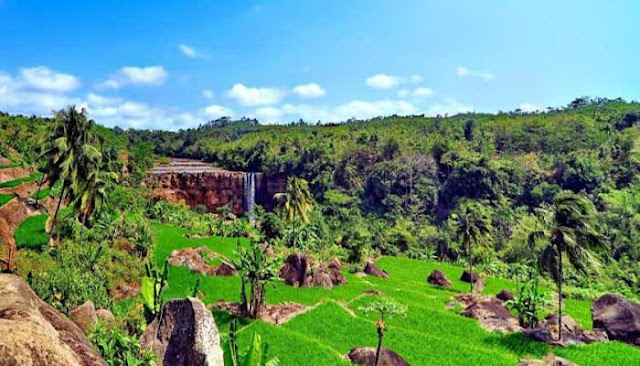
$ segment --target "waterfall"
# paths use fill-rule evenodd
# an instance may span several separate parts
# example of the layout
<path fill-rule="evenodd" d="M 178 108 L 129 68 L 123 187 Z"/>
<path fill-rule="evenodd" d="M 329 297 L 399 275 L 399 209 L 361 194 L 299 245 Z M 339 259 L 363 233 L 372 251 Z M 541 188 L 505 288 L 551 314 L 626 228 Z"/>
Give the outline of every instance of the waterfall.
<path fill-rule="evenodd" d="M 246 172 L 244 178 L 244 196 L 246 212 L 248 213 L 251 222 L 255 221 L 254 213 L 255 199 L 255 173 L 251 172 Z"/>

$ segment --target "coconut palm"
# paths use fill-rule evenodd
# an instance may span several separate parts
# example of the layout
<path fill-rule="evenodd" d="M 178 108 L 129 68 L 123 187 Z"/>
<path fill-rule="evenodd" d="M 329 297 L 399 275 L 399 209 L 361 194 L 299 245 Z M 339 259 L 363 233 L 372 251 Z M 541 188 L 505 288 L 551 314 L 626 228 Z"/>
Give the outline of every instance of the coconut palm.
<path fill-rule="evenodd" d="M 549 233 L 549 245 L 541 252 L 539 263 L 541 271 L 551 274 L 557 285 L 558 293 L 558 322 L 559 340 L 562 340 L 562 315 L 563 255 L 565 253 L 569 264 L 579 271 L 586 274 L 586 261 L 595 262 L 588 249 L 600 243 L 600 238 L 591 224 L 593 218 L 594 208 L 592 203 L 584 197 L 571 193 L 562 193 L 555 198 L 553 206 L 553 219 Z"/>
<path fill-rule="evenodd" d="M 287 181 L 286 191 L 283 193 L 277 193 L 273 198 L 279 203 L 278 212 L 281 218 L 290 222 L 299 221 L 305 224 L 309 224 L 309 218 L 308 213 L 313 209 L 313 200 L 310 193 L 307 181 L 301 178 L 295 177 L 289 177 Z"/>
<path fill-rule="evenodd" d="M 482 206 L 476 202 L 471 200 L 465 200 L 461 202 L 458 212 L 452 215 L 458 229 L 458 234 L 461 239 L 463 245 L 466 249 L 468 258 L 469 268 L 471 278 L 470 283 L 470 291 L 473 292 L 474 281 L 473 278 L 473 251 L 474 247 L 478 247 L 485 248 L 489 246 L 489 240 L 491 236 L 491 221 Z"/>
<path fill-rule="evenodd" d="M 92 214 L 99 211 L 108 198 L 106 190 L 109 183 L 118 180 L 117 174 L 113 172 L 106 172 L 99 169 L 95 169 L 87 172 L 88 176 L 84 177 L 76 193 L 76 197 L 73 204 L 74 212 L 76 212 L 82 224 L 81 229 L 82 230 L 80 243 L 82 246 L 84 230 L 87 225 L 87 218 Z"/>

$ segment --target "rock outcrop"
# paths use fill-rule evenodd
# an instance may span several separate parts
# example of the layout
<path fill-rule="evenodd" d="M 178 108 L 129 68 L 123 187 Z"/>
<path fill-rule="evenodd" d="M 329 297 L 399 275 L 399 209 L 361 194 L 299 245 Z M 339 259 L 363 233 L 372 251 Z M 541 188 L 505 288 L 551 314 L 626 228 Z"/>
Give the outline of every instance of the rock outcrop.
<path fill-rule="evenodd" d="M 212 259 L 217 257 L 218 255 L 208 248 L 204 246 L 194 248 L 183 248 L 172 251 L 168 260 L 168 264 L 172 266 L 186 266 L 193 272 L 205 275 L 218 276 L 224 276 L 233 275 L 237 272 L 228 265 L 223 263 L 217 267 L 207 264 L 205 258 Z"/>
<path fill-rule="evenodd" d="M 211 313 L 200 300 L 193 298 L 171 300 L 164 304 L 161 316 L 156 318 L 146 329 L 140 340 L 141 347 L 151 349 L 158 357 L 157 364 L 161 366 L 223 366 L 223 353 L 220 343 L 220 335 Z"/>
<path fill-rule="evenodd" d="M 74 323 L 87 335 L 91 332 L 92 325 L 97 323 L 98 321 L 97 311 L 96 310 L 94 304 L 91 300 L 89 300 L 79 306 L 74 308 L 69 311 L 69 316 Z"/>
<path fill-rule="evenodd" d="M 375 364 L 376 349 L 369 347 L 357 347 L 359 348 L 354 348 L 349 352 L 348 357 L 352 363 L 356 365 L 371 366 Z M 387 348 L 382 347 L 380 353 L 379 365 L 392 366 L 409 366 L 408 362 L 395 352 Z"/>
<path fill-rule="evenodd" d="M 473 297 L 468 301 L 469 305 L 461 312 L 461 315 L 468 317 L 477 319 L 481 326 L 487 330 L 501 333 L 516 332 L 522 331 L 522 327 L 519 325 L 518 321 L 498 298 L 478 295 Z M 469 296 L 469 294 L 465 294 L 461 296 Z"/>
<path fill-rule="evenodd" d="M 453 284 L 446 276 L 442 271 L 436 269 L 431 272 L 427 279 L 427 282 L 434 285 L 444 287 L 449 287 L 453 286 Z"/>
<path fill-rule="evenodd" d="M 389 278 L 390 276 L 387 272 L 378 268 L 374 262 L 368 261 L 370 262 L 367 262 L 364 268 L 363 272 L 368 275 L 377 277 L 382 278 Z"/>
<path fill-rule="evenodd" d="M 595 301 L 592 306 L 591 311 L 593 322 L 593 327 L 603 329 L 611 340 L 616 340 L 635 345 L 640 346 L 640 304 L 634 303 L 621 296 L 612 294 L 606 294 Z"/>
<path fill-rule="evenodd" d="M 342 266 L 340 262 L 336 259 L 325 263 L 320 263 L 316 265 L 315 261 L 310 255 L 297 254 L 293 254 L 286 258 L 284 265 L 280 270 L 280 277 L 283 278 L 286 284 L 295 287 L 307 287 L 311 286 L 320 287 L 324 287 L 330 289 L 334 286 L 339 285 L 346 284 L 346 280 L 342 274 L 341 270 Z"/>
<path fill-rule="evenodd" d="M 106 365 L 80 328 L 65 316 L 58 312 L 50 305 L 41 300 L 20 277 L 4 273 L 0 277 L 0 333 L 8 336 L 0 336 L 0 365 L 54 365 L 79 366 Z"/>

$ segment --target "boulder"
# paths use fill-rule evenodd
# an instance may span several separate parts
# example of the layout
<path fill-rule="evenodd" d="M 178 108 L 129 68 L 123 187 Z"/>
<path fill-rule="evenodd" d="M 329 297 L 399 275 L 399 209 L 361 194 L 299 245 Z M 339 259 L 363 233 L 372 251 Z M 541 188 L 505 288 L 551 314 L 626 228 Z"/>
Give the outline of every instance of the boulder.
<path fill-rule="evenodd" d="M 474 286 L 474 291 L 477 292 L 482 292 L 485 286 L 484 279 L 478 273 L 474 272 L 472 273 L 468 270 L 464 270 L 464 271 L 460 279 L 460 281 L 469 283 L 473 282 Z"/>
<path fill-rule="evenodd" d="M 502 289 L 495 297 L 504 302 L 512 300 L 514 300 L 514 295 L 512 291 L 506 289 Z"/>
<path fill-rule="evenodd" d="M 313 260 L 309 255 L 293 254 L 287 257 L 283 266 L 280 270 L 280 276 L 285 282 L 288 285 L 296 287 L 304 287 L 309 286 L 310 280 L 310 276 L 309 274 Z"/>
<path fill-rule="evenodd" d="M 208 275 L 215 275 L 216 268 L 207 264 L 203 256 L 204 255 L 213 258 L 217 255 L 207 247 L 202 246 L 195 248 L 187 248 L 177 249 L 171 252 L 170 258 L 168 260 L 168 264 L 172 266 L 186 266 L 193 272 Z"/>
<path fill-rule="evenodd" d="M 347 283 L 346 279 L 342 273 L 342 265 L 340 261 L 336 258 L 335 258 L 329 262 L 327 266 L 329 275 L 331 279 L 333 285 L 343 285 Z"/>
<path fill-rule="evenodd" d="M 324 287 L 330 289 L 334 286 L 331 278 L 326 267 L 322 264 L 318 267 L 317 267 L 313 274 L 312 281 L 312 285 L 316 287 Z"/>
<path fill-rule="evenodd" d="M 376 349 L 371 347 L 358 347 L 350 350 L 348 357 L 352 363 L 356 365 L 373 366 L 375 363 Z M 409 366 L 408 362 L 395 352 L 387 348 L 382 347 L 380 353 L 379 366 Z"/>
<path fill-rule="evenodd" d="M 74 308 L 69 311 L 69 316 L 74 323 L 87 335 L 92 331 L 92 325 L 97 323 L 98 319 L 96 311 L 94 304 L 91 300 L 89 300 L 79 306 Z"/>
<path fill-rule="evenodd" d="M 231 276 L 236 274 L 236 270 L 227 264 L 226 263 L 222 263 L 221 265 L 216 268 L 215 273 L 216 276 Z"/>
<path fill-rule="evenodd" d="M 114 315 L 113 314 L 110 310 L 106 309 L 99 309 L 95 311 L 97 312 L 96 313 L 98 320 L 103 321 L 109 321 L 114 319 Z"/>
<path fill-rule="evenodd" d="M 164 304 L 161 314 L 161 318 L 157 317 L 147 327 L 140 339 L 141 347 L 152 350 L 157 357 L 157 364 L 164 366 L 223 366 L 223 352 L 220 345 L 220 335 L 211 313 L 199 299 L 188 297 L 190 298 L 171 300 Z"/>
<path fill-rule="evenodd" d="M 101 357 L 78 326 L 51 306 L 43 301 L 34 293 L 26 282 L 17 276 L 9 274 L 0 274 L 0 333 L 8 336 L 0 336 L 0 365 L 28 365 L 107 366 Z"/>
<path fill-rule="evenodd" d="M 389 274 L 385 271 L 381 270 L 376 266 L 374 262 L 368 261 L 370 262 L 367 262 L 364 268 L 363 272 L 369 275 L 381 278 L 390 278 Z"/>
<path fill-rule="evenodd" d="M 518 321 L 504 305 L 501 301 L 494 297 L 477 297 L 477 300 L 472 303 L 461 312 L 461 315 L 468 317 L 477 319 L 482 327 L 490 331 L 505 333 L 523 331 L 518 322 Z"/>
<path fill-rule="evenodd" d="M 550 352 L 547 357 L 541 360 L 531 359 L 527 359 L 521 360 L 518 364 L 518 366 L 576 366 L 576 365 L 567 360 L 557 356 Z"/>
<path fill-rule="evenodd" d="M 591 310 L 594 328 L 602 328 L 607 334 L 609 339 L 621 341 L 633 345 L 640 345 L 640 305 L 632 302 L 622 296 L 611 294 L 606 294 L 597 299 L 593 304 Z"/>
<path fill-rule="evenodd" d="M 427 282 L 437 286 L 446 287 L 451 287 L 453 284 L 446 276 L 442 271 L 436 269 L 431 272 L 427 279 Z"/>
<path fill-rule="evenodd" d="M 586 331 L 577 324 L 569 315 L 563 314 L 562 340 L 559 340 L 558 327 L 559 314 L 550 314 L 541 322 L 537 328 L 533 329 L 526 329 L 523 333 L 529 337 L 537 341 L 553 345 L 585 344 L 604 341 L 608 340 L 607 334 L 601 329 L 595 329 Z"/>

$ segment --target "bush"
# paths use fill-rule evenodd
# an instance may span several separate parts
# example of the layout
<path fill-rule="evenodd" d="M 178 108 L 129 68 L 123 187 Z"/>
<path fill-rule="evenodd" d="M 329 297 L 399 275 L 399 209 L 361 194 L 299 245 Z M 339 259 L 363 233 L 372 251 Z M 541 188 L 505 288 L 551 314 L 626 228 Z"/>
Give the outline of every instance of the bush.
<path fill-rule="evenodd" d="M 41 249 L 48 244 L 49 237 L 46 231 L 46 223 L 49 216 L 43 214 L 29 217 L 19 226 L 15 233 L 16 244 L 18 248 Z"/>
<path fill-rule="evenodd" d="M 105 329 L 103 325 L 99 324 L 94 327 L 93 331 L 88 337 L 101 354 L 106 363 L 111 366 L 155 366 L 155 355 L 149 350 L 142 350 L 138 339 L 130 336 L 122 330 L 117 328 Z"/>

